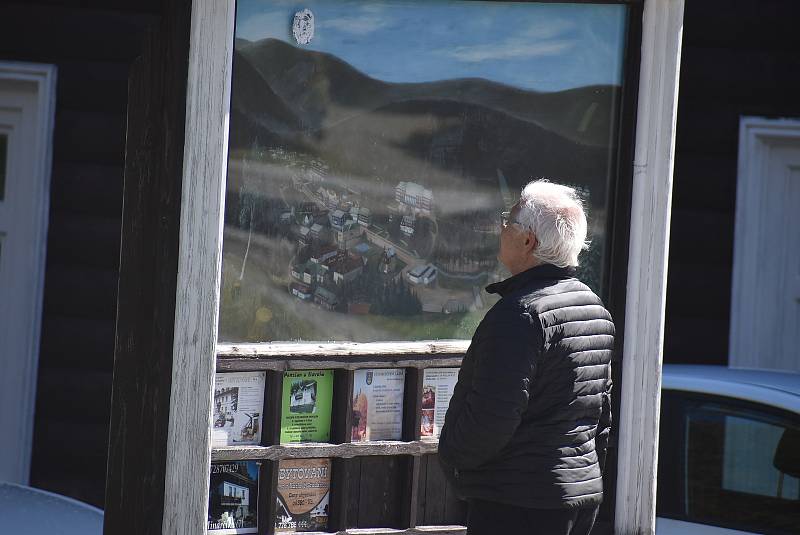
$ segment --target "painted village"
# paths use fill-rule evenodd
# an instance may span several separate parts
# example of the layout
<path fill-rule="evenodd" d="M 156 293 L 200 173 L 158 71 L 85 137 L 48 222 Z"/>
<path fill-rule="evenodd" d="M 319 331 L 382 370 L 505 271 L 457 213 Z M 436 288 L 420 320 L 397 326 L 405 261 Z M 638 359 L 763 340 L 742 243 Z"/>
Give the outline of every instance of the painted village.
<path fill-rule="evenodd" d="M 292 281 L 289 290 L 297 299 L 311 301 L 329 310 L 360 314 L 370 312 L 379 314 L 390 309 L 404 315 L 425 312 L 450 314 L 484 307 L 479 286 L 487 280 L 488 273 L 476 264 L 472 273 L 466 273 L 463 265 L 457 273 L 445 272 L 440 264 L 428 261 L 428 256 L 435 245 L 437 230 L 433 191 L 410 180 L 398 182 L 394 188 L 394 197 L 378 210 L 352 199 L 359 197 L 350 192 L 342 192 L 322 183 L 296 181 L 296 188 L 307 195 L 308 200 L 282 214 L 281 221 L 289 224 L 289 232 L 297 238 L 299 247 L 298 262 L 291 266 Z M 491 221 L 478 231 L 493 235 L 500 231 L 496 221 Z M 438 284 L 440 271 L 447 277 L 460 279 L 463 284 Z"/>
<path fill-rule="evenodd" d="M 228 195 L 228 204 L 238 207 L 237 229 L 226 228 L 226 280 L 236 277 L 237 265 L 240 261 L 239 284 L 247 285 L 245 271 L 261 271 L 256 286 L 272 304 L 258 307 L 254 314 L 272 323 L 278 308 L 293 308 L 302 321 L 319 324 L 331 315 L 320 315 L 318 311 L 364 316 L 366 333 L 373 324 L 368 317 L 391 316 L 398 318 L 444 316 L 463 317 L 466 313 L 482 311 L 493 302 L 482 289 L 487 284 L 499 278 L 495 256 L 500 217 L 493 211 L 468 212 L 444 217 L 437 211 L 436 192 L 412 178 L 405 180 L 373 180 L 367 192 L 358 190 L 359 180 L 345 180 L 331 172 L 326 162 L 280 149 L 261 149 L 253 152 L 272 164 L 265 168 L 243 159 L 239 166 L 242 176 L 238 195 Z M 294 304 L 264 291 L 264 280 L 282 288 Z M 263 174 L 282 168 L 283 179 Z M 244 247 L 238 262 L 233 259 L 235 249 Z M 406 331 L 395 336 L 417 337 L 418 333 Z M 264 182 L 277 183 L 268 194 Z M 252 332 L 245 335 L 249 339 L 263 335 Z M 236 288 L 236 294 L 249 291 Z"/>

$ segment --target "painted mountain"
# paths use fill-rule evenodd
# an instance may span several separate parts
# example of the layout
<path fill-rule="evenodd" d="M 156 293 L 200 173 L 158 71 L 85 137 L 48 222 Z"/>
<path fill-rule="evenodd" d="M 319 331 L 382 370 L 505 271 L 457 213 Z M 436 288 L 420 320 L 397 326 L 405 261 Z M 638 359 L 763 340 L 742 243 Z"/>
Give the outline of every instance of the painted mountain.
<path fill-rule="evenodd" d="M 348 177 L 349 182 L 379 180 L 392 188 L 399 180 L 414 180 L 433 190 L 440 211 L 463 211 L 465 202 L 479 206 L 486 201 L 482 194 L 498 197 L 498 176 L 511 188 L 518 188 L 529 179 L 542 176 L 583 186 L 590 191 L 592 203 L 603 204 L 613 145 L 619 88 L 615 86 L 592 86 L 551 93 L 534 92 L 476 78 L 417 83 L 388 83 L 368 77 L 337 57 L 325 53 L 303 50 L 273 38 L 252 42 L 239 39 L 235 46 L 231 114 L 230 153 L 257 145 L 304 154 L 325 162 L 332 175 Z M 233 165 L 230 186 L 237 182 Z"/>

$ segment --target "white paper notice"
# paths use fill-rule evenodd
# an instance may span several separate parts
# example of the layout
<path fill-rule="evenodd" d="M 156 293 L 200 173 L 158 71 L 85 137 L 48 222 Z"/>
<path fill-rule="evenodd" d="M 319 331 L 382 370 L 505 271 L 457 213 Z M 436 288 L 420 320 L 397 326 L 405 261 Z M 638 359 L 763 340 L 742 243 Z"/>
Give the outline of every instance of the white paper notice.
<path fill-rule="evenodd" d="M 400 440 L 402 436 L 403 404 L 405 377 L 405 369 L 364 369 L 355 371 L 353 389 L 353 418 L 351 438 L 353 442 L 373 440 Z"/>
<path fill-rule="evenodd" d="M 214 396 L 214 410 L 212 426 L 212 447 L 218 447 L 237 445 L 260 444 L 261 438 L 262 420 L 266 372 L 255 372 L 217 373 L 215 377 Z"/>
<path fill-rule="evenodd" d="M 458 378 L 459 368 L 429 368 L 424 370 L 423 381 L 421 426 L 421 440 L 433 440 L 439 438 L 454 387 Z"/>

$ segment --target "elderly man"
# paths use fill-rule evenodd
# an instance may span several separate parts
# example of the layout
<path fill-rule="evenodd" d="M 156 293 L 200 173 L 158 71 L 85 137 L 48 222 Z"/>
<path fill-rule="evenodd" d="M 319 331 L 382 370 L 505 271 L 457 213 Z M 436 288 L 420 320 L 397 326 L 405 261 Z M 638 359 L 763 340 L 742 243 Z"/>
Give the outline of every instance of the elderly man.
<path fill-rule="evenodd" d="M 614 334 L 614 323 L 598 297 L 574 276 L 579 254 L 586 246 L 587 223 L 581 201 L 572 188 L 544 181 L 529 182 L 509 214 L 504 212 L 498 258 L 513 276 L 486 289 L 502 296 L 478 326 L 460 371 L 439 442 L 439 460 L 461 497 L 468 500 L 468 535 L 539 534 L 550 535 L 589 534 L 603 496 L 602 470 L 611 422 L 610 403 L 611 375 L 610 366 Z"/>

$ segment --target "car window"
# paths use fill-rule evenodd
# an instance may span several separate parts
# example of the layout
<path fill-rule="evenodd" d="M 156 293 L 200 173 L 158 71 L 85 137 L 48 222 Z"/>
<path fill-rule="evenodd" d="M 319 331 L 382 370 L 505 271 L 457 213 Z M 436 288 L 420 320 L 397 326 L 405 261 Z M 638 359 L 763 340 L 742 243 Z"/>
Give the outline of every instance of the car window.
<path fill-rule="evenodd" d="M 761 410 L 749 404 L 713 400 L 686 404 L 684 416 L 685 455 L 684 474 L 684 511 L 688 520 L 768 533 L 800 533 L 800 426 L 797 419 L 765 409 Z"/>

